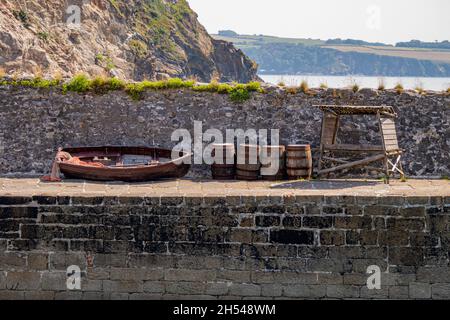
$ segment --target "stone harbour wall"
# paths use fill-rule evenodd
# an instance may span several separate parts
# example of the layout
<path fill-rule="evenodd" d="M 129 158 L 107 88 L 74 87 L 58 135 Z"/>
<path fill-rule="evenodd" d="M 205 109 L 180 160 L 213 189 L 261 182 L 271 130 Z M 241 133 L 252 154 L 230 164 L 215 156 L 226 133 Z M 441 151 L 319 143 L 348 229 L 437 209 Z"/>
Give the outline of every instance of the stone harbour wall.
<path fill-rule="evenodd" d="M 157 197 L 26 197 L 0 196 L 0 299 L 248 299 L 253 298 L 276 299 L 340 299 L 347 298 L 390 299 L 450 299 L 450 275 L 449 256 L 450 230 L 449 217 L 450 199 L 446 197 L 425 197 L 299 196 L 285 196 Z M 73 264 L 81 268 L 81 290 L 69 291 L 66 286 L 67 268 Z M 381 290 L 369 290 L 366 285 L 368 267 L 373 265 L 381 268 Z"/>
<path fill-rule="evenodd" d="M 251 99 L 243 103 L 232 103 L 226 94 L 196 93 L 189 90 L 171 90 L 148 92 L 141 101 L 132 101 L 125 93 L 116 92 L 103 95 L 70 93 L 63 95 L 55 89 L 39 89 L 2 86 L 0 90 L 0 175 L 11 174 L 40 174 L 48 172 L 57 146 L 118 145 L 153 145 L 154 142 L 164 147 L 173 147 L 176 143 L 169 140 L 174 129 L 183 128 L 193 132 L 194 120 L 202 121 L 204 130 L 214 128 L 224 131 L 228 129 L 280 129 L 281 143 L 309 143 L 317 147 L 319 143 L 322 114 L 313 104 L 388 105 L 394 106 L 399 116 L 397 123 L 400 147 L 406 150 L 403 161 L 405 170 L 409 176 L 441 177 L 450 175 L 450 95 L 444 93 L 428 92 L 424 95 L 408 91 L 399 94 L 393 91 L 381 91 L 363 89 L 356 93 L 343 89 L 311 90 L 309 94 L 291 94 L 282 89 L 269 88 L 267 94 L 253 94 Z M 368 119 L 350 118 L 344 121 L 345 132 L 340 133 L 340 141 L 352 143 L 379 143 L 378 134 L 371 132 L 378 127 Z M 204 167 L 195 166 L 191 175 L 205 177 L 209 174 Z"/>

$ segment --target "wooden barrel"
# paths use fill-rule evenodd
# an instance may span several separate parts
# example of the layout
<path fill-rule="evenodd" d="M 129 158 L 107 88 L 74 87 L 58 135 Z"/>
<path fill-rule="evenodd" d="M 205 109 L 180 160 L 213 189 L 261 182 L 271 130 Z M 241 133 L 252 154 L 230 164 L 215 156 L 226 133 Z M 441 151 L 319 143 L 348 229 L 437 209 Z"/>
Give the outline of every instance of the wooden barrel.
<path fill-rule="evenodd" d="M 236 178 L 239 180 L 258 180 L 260 168 L 261 166 L 259 158 L 259 146 L 255 145 L 242 144 L 238 148 L 237 156 L 236 173 Z"/>
<path fill-rule="evenodd" d="M 216 154 L 216 150 L 222 150 L 222 155 L 220 163 L 213 163 L 211 166 L 213 180 L 234 180 L 236 172 L 235 161 L 235 149 L 234 144 L 213 144 L 213 150 L 212 155 L 214 158 Z M 227 159 L 232 159 L 232 163 L 227 163 Z"/>
<path fill-rule="evenodd" d="M 312 173 L 312 156 L 311 149 L 310 145 L 289 145 L 287 148 L 287 153 L 286 164 L 288 177 L 290 180 L 305 179 L 311 179 Z"/>
<path fill-rule="evenodd" d="M 261 166 L 261 173 L 262 179 L 271 181 L 284 180 L 286 171 L 285 168 L 285 146 L 261 146 L 260 156 Z M 278 167 L 275 173 L 268 175 L 264 174 L 264 169 L 272 167 L 272 163 L 275 167 L 276 161 L 275 157 L 279 158 L 278 159 Z"/>

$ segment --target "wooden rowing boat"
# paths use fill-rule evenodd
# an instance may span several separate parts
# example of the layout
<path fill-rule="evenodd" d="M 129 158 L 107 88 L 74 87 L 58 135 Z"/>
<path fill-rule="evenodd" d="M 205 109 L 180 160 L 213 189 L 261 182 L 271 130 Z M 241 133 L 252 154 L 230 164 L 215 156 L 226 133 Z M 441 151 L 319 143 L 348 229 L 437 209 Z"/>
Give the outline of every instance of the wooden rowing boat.
<path fill-rule="evenodd" d="M 140 182 L 164 179 L 180 178 L 186 175 L 190 168 L 190 161 L 191 153 L 180 152 L 178 158 L 172 160 L 172 150 L 165 149 L 154 147 L 134 147 L 106 146 L 104 147 L 88 147 L 66 148 L 61 151 L 69 153 L 72 158 L 67 160 L 58 161 L 59 168 L 66 178 L 73 179 L 81 179 L 101 181 L 113 181 Z"/>

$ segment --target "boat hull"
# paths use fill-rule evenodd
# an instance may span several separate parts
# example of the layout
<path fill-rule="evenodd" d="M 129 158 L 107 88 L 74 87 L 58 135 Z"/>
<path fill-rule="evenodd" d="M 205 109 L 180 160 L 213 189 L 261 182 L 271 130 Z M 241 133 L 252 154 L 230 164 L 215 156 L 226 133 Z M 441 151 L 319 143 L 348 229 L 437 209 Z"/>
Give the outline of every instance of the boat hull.
<path fill-rule="evenodd" d="M 186 175 L 191 166 L 183 161 L 192 156 L 188 153 L 180 154 L 180 158 L 167 162 L 154 165 L 142 165 L 119 167 L 112 167 L 108 166 L 102 167 L 73 164 L 69 162 L 59 162 L 60 169 L 66 178 L 73 179 L 79 179 L 99 181 L 110 181 L 141 182 L 168 179 L 173 179 L 180 178 Z M 121 155 L 128 154 L 142 156 L 151 156 L 156 155 L 159 157 L 170 159 L 172 151 L 167 149 L 144 147 L 109 147 L 95 147 L 67 148 L 63 150 L 75 157 L 85 158 L 93 156 L 100 156 Z"/>

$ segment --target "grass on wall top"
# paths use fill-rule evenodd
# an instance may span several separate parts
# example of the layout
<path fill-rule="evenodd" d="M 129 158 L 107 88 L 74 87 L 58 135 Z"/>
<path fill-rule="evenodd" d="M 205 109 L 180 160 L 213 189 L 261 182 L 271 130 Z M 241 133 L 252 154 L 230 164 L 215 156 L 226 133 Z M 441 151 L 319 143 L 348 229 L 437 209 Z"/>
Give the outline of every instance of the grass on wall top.
<path fill-rule="evenodd" d="M 214 81 L 208 84 L 197 84 L 192 80 L 184 80 L 176 78 L 158 81 L 145 81 L 133 83 L 128 83 L 117 78 L 100 77 L 90 78 L 84 74 L 80 74 L 65 82 L 60 79 L 55 79 L 49 80 L 38 77 L 28 80 L 12 80 L 0 79 L 0 85 L 6 85 L 27 87 L 40 88 L 49 88 L 51 87 L 60 88 L 63 94 L 70 92 L 84 93 L 91 92 L 98 94 L 104 94 L 113 91 L 124 91 L 134 100 L 141 100 L 145 91 L 151 91 L 173 89 L 182 89 L 186 88 L 198 92 L 209 92 L 223 94 L 228 94 L 231 100 L 235 102 L 242 102 L 250 99 L 252 92 L 258 92 L 263 93 L 260 82 L 252 82 L 245 84 L 234 83 L 230 84 L 222 84 Z"/>

